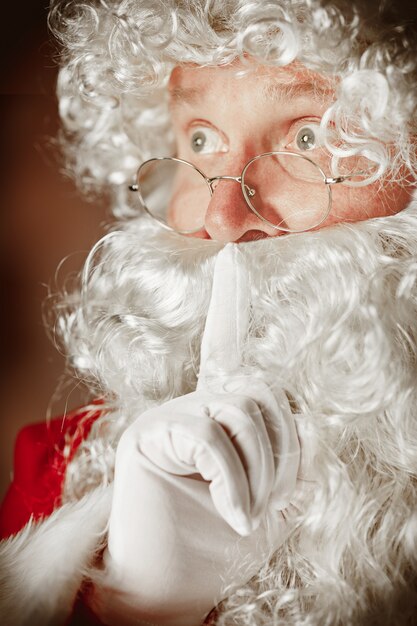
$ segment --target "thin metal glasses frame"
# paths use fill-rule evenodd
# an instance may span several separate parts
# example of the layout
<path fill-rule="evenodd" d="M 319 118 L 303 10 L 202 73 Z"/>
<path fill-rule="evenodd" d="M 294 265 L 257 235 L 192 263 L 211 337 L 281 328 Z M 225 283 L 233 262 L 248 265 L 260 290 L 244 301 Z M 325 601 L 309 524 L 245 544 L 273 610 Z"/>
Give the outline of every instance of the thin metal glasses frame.
<path fill-rule="evenodd" d="M 212 177 L 208 177 L 195 165 L 185 160 L 175 157 L 155 157 L 146 161 L 139 166 L 136 176 L 138 181 L 141 169 L 154 161 L 172 161 L 184 164 L 194 169 L 202 176 L 209 188 L 211 196 L 214 192 L 213 185 L 216 181 L 225 180 L 231 180 L 240 184 L 242 193 L 247 205 L 254 214 L 261 220 L 276 230 L 284 232 L 295 233 L 305 232 L 311 229 L 291 230 L 274 224 L 261 215 L 258 211 L 252 204 L 250 198 L 254 195 L 255 191 L 245 184 L 245 173 L 252 163 L 266 156 L 291 155 L 303 159 L 316 167 L 322 177 L 323 181 L 327 188 L 328 198 L 328 207 L 326 213 L 322 218 L 313 228 L 321 225 L 326 219 L 331 211 L 332 205 L 332 200 L 331 185 L 338 184 L 365 173 L 361 171 L 351 174 L 336 176 L 337 177 L 327 176 L 320 166 L 307 156 L 295 152 L 287 151 L 273 151 L 258 155 L 251 159 L 244 167 L 240 176 L 221 175 Z M 145 202 L 142 196 L 139 183 L 128 185 L 131 191 L 138 192 L 144 209 L 152 218 L 156 220 L 165 228 L 172 231 L 176 230 L 148 210 Z M 203 223 L 198 229 L 187 231 L 175 231 L 181 234 L 192 234 L 198 232 L 203 227 Z"/>

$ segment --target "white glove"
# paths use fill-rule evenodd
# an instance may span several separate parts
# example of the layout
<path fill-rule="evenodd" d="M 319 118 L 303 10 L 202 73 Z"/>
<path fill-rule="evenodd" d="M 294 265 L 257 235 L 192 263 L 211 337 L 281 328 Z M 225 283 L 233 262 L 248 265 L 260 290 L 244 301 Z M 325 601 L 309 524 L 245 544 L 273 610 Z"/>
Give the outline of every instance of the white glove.
<path fill-rule="evenodd" d="M 279 403 L 263 382 L 242 379 L 228 383 L 225 393 L 195 392 L 145 412 L 123 434 L 117 451 L 114 496 L 110 521 L 108 549 L 105 555 L 105 573 L 102 588 L 95 593 L 93 608 L 105 623 L 119 626 L 142 623 L 150 623 L 173 626 L 197 626 L 220 600 L 223 582 L 244 583 L 252 577 L 270 554 L 284 541 L 290 529 L 280 510 L 287 507 L 295 489 L 299 459 L 299 445 L 294 420 L 283 393 Z"/>

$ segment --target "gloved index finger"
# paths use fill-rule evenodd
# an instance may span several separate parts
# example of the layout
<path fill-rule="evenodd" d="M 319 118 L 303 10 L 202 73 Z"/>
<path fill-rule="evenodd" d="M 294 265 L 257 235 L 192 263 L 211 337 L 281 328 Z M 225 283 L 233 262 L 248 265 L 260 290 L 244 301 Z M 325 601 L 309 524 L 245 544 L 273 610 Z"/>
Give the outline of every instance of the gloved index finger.
<path fill-rule="evenodd" d="M 248 277 L 237 244 L 229 243 L 218 253 L 215 263 L 211 298 L 201 345 L 200 369 L 197 390 L 209 389 L 213 391 L 217 381 L 221 381 L 225 374 L 235 371 L 241 363 L 241 356 L 243 343 L 247 335 L 249 322 L 250 293 Z"/>

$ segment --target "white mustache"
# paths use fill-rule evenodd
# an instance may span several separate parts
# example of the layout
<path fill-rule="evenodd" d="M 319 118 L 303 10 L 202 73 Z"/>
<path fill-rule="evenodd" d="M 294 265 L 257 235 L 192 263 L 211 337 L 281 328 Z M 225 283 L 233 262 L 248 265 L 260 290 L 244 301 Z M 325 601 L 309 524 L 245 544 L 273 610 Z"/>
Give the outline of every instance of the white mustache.
<path fill-rule="evenodd" d="M 384 382 L 390 387 L 385 374 L 379 384 L 365 373 L 371 359 L 377 360 L 370 370 L 392 369 L 388 361 L 405 339 L 398 337 L 399 315 L 413 325 L 413 304 L 402 296 L 400 309 L 395 294 L 401 280 L 410 282 L 410 265 L 417 250 L 417 204 L 413 204 L 400 215 L 306 233 L 239 244 L 240 257 L 248 278 L 251 296 L 249 336 L 242 355 L 243 362 L 267 372 L 304 404 L 323 408 L 323 395 L 332 412 L 340 410 L 346 387 L 346 376 L 355 377 L 365 406 L 371 410 Z M 99 247 L 91 258 L 84 274 L 83 292 L 70 315 L 61 316 L 60 329 L 74 366 L 119 396 L 133 399 L 144 395 L 157 401 L 187 392 L 195 387 L 199 363 L 201 338 L 210 299 L 214 262 L 222 245 L 168 232 L 148 220 L 138 220 L 126 224 Z M 325 389 L 331 382 L 334 399 Z M 365 381 L 371 391 L 364 396 Z M 356 370 L 356 374 L 346 365 L 349 361 Z M 344 404 L 351 411 L 350 401 Z"/>

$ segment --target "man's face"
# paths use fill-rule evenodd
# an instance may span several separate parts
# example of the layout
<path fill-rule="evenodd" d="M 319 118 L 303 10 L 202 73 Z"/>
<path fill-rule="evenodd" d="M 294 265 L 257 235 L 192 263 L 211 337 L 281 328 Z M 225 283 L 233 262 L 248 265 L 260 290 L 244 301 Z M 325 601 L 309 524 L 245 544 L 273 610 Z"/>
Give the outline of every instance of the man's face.
<path fill-rule="evenodd" d="M 321 143 L 319 126 L 322 115 L 335 99 L 334 82 L 297 64 L 282 68 L 252 67 L 245 77 L 237 74 L 243 67 L 237 61 L 229 66 L 210 68 L 187 66 L 175 68 L 169 81 L 172 121 L 177 143 L 177 157 L 193 163 L 209 178 L 217 176 L 240 176 L 245 165 L 256 155 L 273 151 L 290 151 L 302 154 L 318 164 L 327 176 L 331 175 L 330 156 Z M 243 196 L 241 187 L 236 181 L 222 180 L 215 182 L 211 198 L 204 184 L 196 184 L 192 170 L 185 167 L 184 172 L 175 183 L 173 195 L 168 211 L 168 223 L 178 230 L 197 230 L 192 236 L 224 242 L 244 242 L 283 234 L 251 211 Z M 345 184 L 332 185 L 332 209 L 319 228 L 343 221 L 353 222 L 395 213 L 404 208 L 410 199 L 412 189 L 378 181 L 365 187 L 353 188 Z M 282 166 L 273 171 L 257 169 L 254 189 L 261 185 L 262 200 L 270 222 L 283 224 L 291 230 L 304 229 L 302 204 L 314 203 L 319 186 L 310 180 L 306 183 L 288 174 Z M 344 174 L 369 168 L 371 162 L 361 157 L 346 159 Z M 327 187 L 321 182 L 320 187 L 327 195 Z"/>

